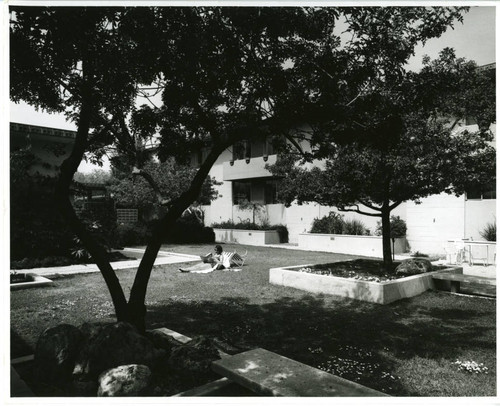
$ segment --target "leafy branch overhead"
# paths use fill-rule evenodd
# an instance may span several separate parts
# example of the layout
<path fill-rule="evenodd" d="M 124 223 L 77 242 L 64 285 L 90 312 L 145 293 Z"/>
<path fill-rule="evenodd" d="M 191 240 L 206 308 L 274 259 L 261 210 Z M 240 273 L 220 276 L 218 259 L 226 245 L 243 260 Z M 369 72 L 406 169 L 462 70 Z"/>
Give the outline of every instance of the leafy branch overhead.
<path fill-rule="evenodd" d="M 12 101 L 24 101 L 42 110 L 62 112 L 77 125 L 77 136 L 71 153 L 61 166 L 56 189 L 56 201 L 59 212 L 95 260 L 109 289 L 118 319 L 131 322 L 141 329 L 145 328 L 145 300 L 150 274 L 162 240 L 187 207 L 198 198 L 212 166 L 224 150 L 239 141 L 258 139 L 270 134 L 290 137 L 291 130 L 307 123 L 314 128 L 310 140 L 318 157 L 329 157 L 337 151 L 332 145 L 351 147 L 353 141 L 362 146 L 361 157 L 370 150 L 393 150 L 405 133 L 401 115 L 404 111 L 406 91 L 400 85 L 407 82 L 403 67 L 417 44 L 439 35 L 460 19 L 465 7 L 399 7 L 355 8 L 313 7 L 11 7 L 10 36 L 11 65 L 10 80 Z M 82 158 L 98 162 L 104 154 L 114 157 L 117 167 L 155 178 L 148 170 L 153 154 L 166 163 L 172 157 L 180 164 L 186 163 L 190 155 L 202 149 L 206 152 L 198 169 L 186 183 L 181 193 L 172 197 L 168 209 L 151 234 L 151 239 L 138 269 L 128 300 L 119 281 L 105 256 L 104 250 L 77 218 L 69 198 L 69 187 Z M 388 164 L 387 157 L 375 154 L 365 165 L 378 170 Z M 157 198 L 165 186 L 156 178 Z M 297 133 L 297 143 L 308 134 Z"/>

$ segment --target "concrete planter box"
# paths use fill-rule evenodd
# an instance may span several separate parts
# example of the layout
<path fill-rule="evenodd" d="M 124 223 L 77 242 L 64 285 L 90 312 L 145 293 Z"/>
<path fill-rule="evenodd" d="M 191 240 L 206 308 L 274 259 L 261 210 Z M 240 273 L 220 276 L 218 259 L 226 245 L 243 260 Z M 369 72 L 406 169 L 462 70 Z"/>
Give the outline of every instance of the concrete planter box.
<path fill-rule="evenodd" d="M 383 257 L 382 236 L 367 236 L 353 235 L 331 234 L 302 233 L 298 235 L 298 246 L 300 250 L 315 251 L 320 251 L 355 255 L 381 257 Z M 406 237 L 396 238 L 394 244 L 394 254 L 400 254 L 406 252 Z M 391 242 L 391 250 L 392 248 L 392 240 Z"/>
<path fill-rule="evenodd" d="M 279 233 L 275 230 L 266 230 L 268 231 L 257 230 L 224 229 L 218 229 L 214 228 L 215 238 L 216 242 L 235 243 L 260 246 L 267 244 L 280 244 Z"/>
<path fill-rule="evenodd" d="M 26 276 L 31 280 L 25 281 L 27 282 L 11 283 L 10 286 L 10 290 L 16 290 L 45 286 L 50 285 L 54 282 L 53 281 L 49 279 L 39 275 L 32 273 L 27 273 Z"/>
<path fill-rule="evenodd" d="M 387 304 L 402 299 L 419 295 L 427 290 L 434 289 L 434 283 L 432 279 L 433 274 L 445 271 L 455 273 L 463 273 L 462 267 L 452 267 L 431 272 L 390 281 L 382 282 L 371 282 L 324 275 L 319 275 L 297 271 L 303 267 L 310 267 L 315 265 L 300 265 L 283 268 L 274 268 L 270 269 L 269 280 L 271 284 L 291 287 L 314 293 L 330 294 L 370 302 L 382 304 Z"/>

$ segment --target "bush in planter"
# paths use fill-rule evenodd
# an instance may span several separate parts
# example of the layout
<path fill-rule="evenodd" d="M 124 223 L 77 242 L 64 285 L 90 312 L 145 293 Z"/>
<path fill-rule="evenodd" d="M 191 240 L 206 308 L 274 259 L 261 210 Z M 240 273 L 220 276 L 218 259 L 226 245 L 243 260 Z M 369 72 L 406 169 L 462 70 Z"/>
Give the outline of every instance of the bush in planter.
<path fill-rule="evenodd" d="M 496 243 L 496 224 L 497 223 L 493 222 L 491 223 L 487 223 L 486 225 L 480 233 L 481 237 L 485 239 L 487 241 L 495 241 Z"/>
<path fill-rule="evenodd" d="M 363 222 L 359 220 L 354 219 L 352 220 L 345 220 L 342 229 L 342 234 L 349 235 L 370 235 L 370 230 L 365 226 Z"/>
<path fill-rule="evenodd" d="M 287 243 L 288 241 L 288 231 L 286 226 L 282 225 L 278 225 L 276 226 L 275 226 L 279 236 L 280 243 Z"/>
<path fill-rule="evenodd" d="M 344 220 L 343 216 L 334 212 L 330 212 L 328 215 L 321 218 L 314 219 L 313 224 L 309 233 L 333 234 L 354 235 L 370 235 L 370 230 L 366 227 L 362 221 L 354 219 L 352 220 Z"/>
<path fill-rule="evenodd" d="M 310 233 L 330 234 L 342 234 L 344 223 L 343 216 L 337 213 L 331 212 L 330 211 L 329 215 L 323 217 L 314 219 L 313 224 L 311 228 Z"/>

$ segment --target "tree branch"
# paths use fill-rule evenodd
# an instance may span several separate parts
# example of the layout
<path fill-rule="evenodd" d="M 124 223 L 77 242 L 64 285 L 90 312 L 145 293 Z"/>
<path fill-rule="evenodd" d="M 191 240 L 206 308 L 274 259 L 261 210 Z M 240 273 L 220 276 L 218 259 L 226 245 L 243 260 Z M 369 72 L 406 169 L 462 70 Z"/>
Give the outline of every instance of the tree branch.
<path fill-rule="evenodd" d="M 134 167 L 132 171 L 132 175 L 135 176 L 141 176 L 146 180 L 153 190 L 158 204 L 162 206 L 166 206 L 170 204 L 170 200 L 166 199 L 163 197 L 160 189 L 157 183 L 150 174 L 142 169 L 140 169 L 136 167 Z"/>
<path fill-rule="evenodd" d="M 402 203 L 404 202 L 401 201 L 396 201 L 396 202 L 389 206 L 389 208 L 391 211 L 397 207 Z"/>
<path fill-rule="evenodd" d="M 337 207 L 338 210 L 344 212 L 353 212 L 364 215 L 374 217 L 381 217 L 381 214 L 375 213 L 371 213 L 360 210 L 358 205 L 352 205 L 356 207 L 356 209 L 350 208 L 341 207 Z"/>
<path fill-rule="evenodd" d="M 360 199 L 358 199 L 360 203 L 369 208 L 373 210 L 379 211 L 382 209 L 373 205 L 372 204 Z"/>

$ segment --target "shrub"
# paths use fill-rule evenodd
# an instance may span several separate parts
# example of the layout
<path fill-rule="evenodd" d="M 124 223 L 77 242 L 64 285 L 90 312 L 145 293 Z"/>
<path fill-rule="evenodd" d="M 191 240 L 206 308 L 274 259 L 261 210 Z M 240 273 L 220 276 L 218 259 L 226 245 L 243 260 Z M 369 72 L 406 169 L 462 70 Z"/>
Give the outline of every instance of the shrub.
<path fill-rule="evenodd" d="M 370 231 L 365 225 L 362 221 L 354 219 L 352 220 L 345 220 L 342 229 L 342 234 L 349 235 L 370 235 Z"/>
<path fill-rule="evenodd" d="M 491 223 L 487 223 L 486 225 L 480 233 L 481 237 L 485 239 L 487 241 L 495 241 L 496 243 L 496 224 L 497 223 L 493 222 Z"/>
<path fill-rule="evenodd" d="M 280 242 L 281 243 L 287 243 L 288 241 L 289 235 L 287 227 L 283 225 L 279 225 L 275 226 L 279 236 Z"/>
<path fill-rule="evenodd" d="M 115 230 L 117 226 L 117 219 L 116 210 L 114 206 L 114 202 L 110 199 L 106 199 L 101 201 L 96 201 L 86 202 L 82 211 L 80 212 L 79 217 L 98 243 L 107 248 L 115 246 Z"/>
<path fill-rule="evenodd" d="M 74 244 L 73 239 L 74 235 L 57 209 L 54 200 L 55 179 L 37 174 L 29 174 L 26 168 L 21 170 L 15 162 L 18 158 L 14 153 L 11 157 L 11 189 L 10 203 L 11 213 L 10 242 L 11 260 L 19 260 L 25 258 L 35 258 L 49 256 L 68 256 L 70 251 Z"/>
<path fill-rule="evenodd" d="M 228 229 L 249 230 L 266 231 L 270 231 L 275 230 L 278 232 L 280 243 L 284 243 L 288 242 L 288 230 L 286 226 L 281 224 L 275 225 L 271 225 L 266 222 L 262 224 L 255 224 L 248 220 L 242 221 L 238 223 L 229 220 L 223 222 L 217 223 L 213 223 L 211 227 L 215 228 Z"/>
<path fill-rule="evenodd" d="M 406 236 L 407 229 L 406 222 L 398 216 L 390 216 L 390 234 L 391 238 L 397 238 Z M 376 230 L 376 235 L 382 235 L 382 224 L 378 220 Z"/>
<path fill-rule="evenodd" d="M 151 234 L 146 225 L 139 222 L 134 224 L 122 224 L 118 225 L 115 231 L 115 245 L 121 247 L 139 245 L 146 245 Z"/>
<path fill-rule="evenodd" d="M 344 223 L 343 216 L 333 212 L 330 212 L 329 215 L 319 218 L 314 219 L 313 224 L 310 231 L 311 233 L 332 234 L 342 234 Z"/>

